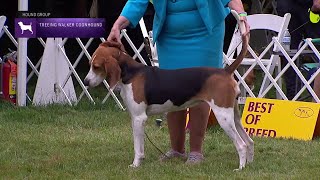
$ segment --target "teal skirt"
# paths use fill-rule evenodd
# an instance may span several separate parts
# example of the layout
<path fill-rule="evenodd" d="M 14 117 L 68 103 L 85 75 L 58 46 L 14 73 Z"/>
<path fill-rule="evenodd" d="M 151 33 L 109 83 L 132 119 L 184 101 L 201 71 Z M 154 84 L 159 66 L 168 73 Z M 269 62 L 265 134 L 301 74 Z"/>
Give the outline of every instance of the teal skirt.
<path fill-rule="evenodd" d="M 222 61 L 224 30 L 224 20 L 213 29 L 213 33 L 209 34 L 207 29 L 195 5 L 194 1 L 186 0 L 177 0 L 174 2 L 168 0 L 166 21 L 161 31 L 157 41 L 157 48 L 159 63 L 159 67 L 163 69 L 173 69 L 195 67 L 211 67 L 222 68 Z"/>

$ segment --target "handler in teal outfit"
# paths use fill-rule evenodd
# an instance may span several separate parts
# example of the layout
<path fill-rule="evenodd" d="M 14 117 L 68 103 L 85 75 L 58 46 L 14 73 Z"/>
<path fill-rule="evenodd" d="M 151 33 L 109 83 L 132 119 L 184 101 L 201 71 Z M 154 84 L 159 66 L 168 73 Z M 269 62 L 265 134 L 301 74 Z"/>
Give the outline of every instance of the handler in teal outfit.
<path fill-rule="evenodd" d="M 173 69 L 195 67 L 211 67 L 222 68 L 222 64 L 223 42 L 225 29 L 224 24 L 225 17 L 230 13 L 230 9 L 233 9 L 240 14 L 245 14 L 241 0 L 153 0 L 155 12 L 153 27 L 153 40 L 156 42 L 160 68 L 167 69 Z M 203 161 L 202 146 L 208 120 L 210 107 L 205 103 L 203 103 L 190 109 L 190 152 L 186 163 L 193 164 Z M 187 158 L 185 150 L 185 128 L 186 110 L 183 111 L 171 112 L 167 115 L 171 144 L 171 148 L 166 154 L 160 158 L 161 162 L 174 157 Z M 112 29 L 108 37 L 108 41 L 116 41 L 121 43 L 120 38 L 120 30 L 127 27 L 135 27 L 143 15 L 148 5 L 148 0 L 128 0 L 119 17 L 114 24 Z M 240 20 L 245 21 L 247 34 L 250 31 L 244 15 Z"/>

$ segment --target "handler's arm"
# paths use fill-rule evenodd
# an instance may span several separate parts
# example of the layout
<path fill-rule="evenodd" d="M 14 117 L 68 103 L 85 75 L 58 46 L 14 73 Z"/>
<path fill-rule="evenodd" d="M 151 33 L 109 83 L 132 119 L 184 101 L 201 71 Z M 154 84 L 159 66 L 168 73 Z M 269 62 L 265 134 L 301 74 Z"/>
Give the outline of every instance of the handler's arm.
<path fill-rule="evenodd" d="M 231 9 L 236 11 L 240 16 L 240 21 L 244 21 L 246 26 L 246 32 L 243 34 L 248 34 L 250 32 L 250 28 L 246 20 L 246 14 L 241 0 L 232 0 L 228 3 L 228 7 Z"/>
<path fill-rule="evenodd" d="M 311 7 L 311 11 L 317 14 L 320 14 L 320 0 L 313 0 L 313 6 Z"/>
<path fill-rule="evenodd" d="M 233 10 L 234 10 L 239 13 L 244 12 L 245 12 L 244 9 L 243 5 L 241 0 L 232 0 L 228 3 L 228 7 Z"/>
<path fill-rule="evenodd" d="M 149 0 L 128 0 L 121 13 L 117 20 L 115 22 L 107 39 L 109 41 L 116 41 L 120 43 L 121 43 L 120 36 L 120 31 L 125 28 L 128 27 L 135 27 L 144 14 L 147 8 Z"/>

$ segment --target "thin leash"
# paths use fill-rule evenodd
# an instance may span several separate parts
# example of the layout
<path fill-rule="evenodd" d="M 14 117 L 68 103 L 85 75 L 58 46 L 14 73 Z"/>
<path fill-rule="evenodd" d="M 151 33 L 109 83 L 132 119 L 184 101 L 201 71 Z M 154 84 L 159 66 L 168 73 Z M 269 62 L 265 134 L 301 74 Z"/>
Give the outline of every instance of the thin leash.
<path fill-rule="evenodd" d="M 147 138 L 150 142 L 160 153 L 168 158 L 169 158 L 162 150 L 155 145 L 155 142 L 154 144 L 152 140 L 151 142 L 151 140 L 146 132 L 145 133 L 145 134 Z"/>
<path fill-rule="evenodd" d="M 304 26 L 310 22 L 311 21 L 308 21 L 304 23 L 295 29 L 290 32 L 289 32 L 292 36 L 292 33 L 296 31 Z M 259 49 L 257 50 L 260 51 L 261 49 L 261 51 L 265 49 L 267 47 L 262 47 Z"/>
<path fill-rule="evenodd" d="M 311 21 L 307 21 L 295 29 L 290 32 L 290 34 L 291 34 L 297 30 L 301 28 L 310 22 Z"/>

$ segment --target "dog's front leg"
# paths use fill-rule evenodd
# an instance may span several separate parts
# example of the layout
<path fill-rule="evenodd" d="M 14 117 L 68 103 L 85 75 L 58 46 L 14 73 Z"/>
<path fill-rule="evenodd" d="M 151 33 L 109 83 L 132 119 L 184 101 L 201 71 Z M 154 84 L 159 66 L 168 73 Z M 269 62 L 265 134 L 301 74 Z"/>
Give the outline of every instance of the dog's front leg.
<path fill-rule="evenodd" d="M 134 149 L 135 155 L 133 163 L 129 166 L 132 167 L 138 167 L 141 163 L 144 158 L 144 128 L 147 117 L 146 113 L 145 112 L 141 114 L 137 116 L 138 115 L 135 115 L 131 117 L 132 121 L 133 134 L 134 142 Z"/>

